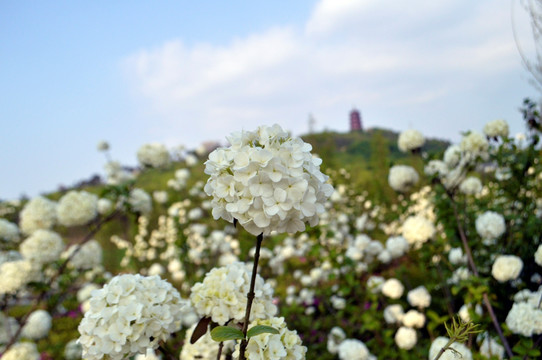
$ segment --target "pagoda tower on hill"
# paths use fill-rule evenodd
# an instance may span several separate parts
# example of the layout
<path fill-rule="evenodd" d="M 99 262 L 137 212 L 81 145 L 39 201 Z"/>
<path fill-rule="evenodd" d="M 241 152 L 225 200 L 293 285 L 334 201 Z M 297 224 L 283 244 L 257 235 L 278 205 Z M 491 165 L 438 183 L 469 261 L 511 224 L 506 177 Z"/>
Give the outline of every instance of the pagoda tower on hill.
<path fill-rule="evenodd" d="M 359 111 L 357 109 L 353 108 L 350 113 L 350 130 L 351 132 L 356 131 L 363 131 L 362 124 L 361 115 Z"/>

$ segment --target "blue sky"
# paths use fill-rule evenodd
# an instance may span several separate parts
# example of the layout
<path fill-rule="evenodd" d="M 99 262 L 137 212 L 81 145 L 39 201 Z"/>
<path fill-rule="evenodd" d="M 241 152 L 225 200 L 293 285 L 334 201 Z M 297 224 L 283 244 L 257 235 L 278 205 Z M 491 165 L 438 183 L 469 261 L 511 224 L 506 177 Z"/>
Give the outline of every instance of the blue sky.
<path fill-rule="evenodd" d="M 183 143 L 191 148 L 206 140 L 222 140 L 231 132 L 276 122 L 298 134 L 306 132 L 309 112 L 316 118 L 316 129 L 348 130 L 347 114 L 353 105 L 361 110 L 365 126 L 379 126 L 400 130 L 415 128 L 427 135 L 458 141 L 461 130 L 481 130 L 485 122 L 503 117 L 510 123 L 513 133 L 524 130 L 517 108 L 525 96 L 540 96 L 527 82 L 528 74 L 523 70 L 512 35 L 511 2 L 454 0 L 397 2 L 369 0 L 217 1 L 186 1 L 52 1 L 48 2 L 8 1 L 0 2 L 0 88 L 1 154 L 0 198 L 14 198 L 26 192 L 30 197 L 103 171 L 104 157 L 96 151 L 97 141 L 108 140 L 113 158 L 135 165 L 137 147 L 148 142 L 162 142 L 172 147 Z M 516 3 L 516 20 L 521 41 L 529 45 L 529 29 Z"/>

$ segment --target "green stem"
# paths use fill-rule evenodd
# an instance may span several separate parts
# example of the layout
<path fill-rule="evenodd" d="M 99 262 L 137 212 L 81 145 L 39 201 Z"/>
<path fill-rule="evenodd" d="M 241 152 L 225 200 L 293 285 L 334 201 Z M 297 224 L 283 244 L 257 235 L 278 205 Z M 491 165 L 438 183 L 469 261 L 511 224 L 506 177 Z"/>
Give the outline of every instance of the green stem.
<path fill-rule="evenodd" d="M 247 305 L 245 315 L 245 319 L 243 325 L 243 330 L 244 338 L 241 342 L 240 347 L 240 351 L 239 360 L 246 360 L 245 353 L 248 345 L 248 341 L 246 337 L 248 330 L 250 315 L 252 305 L 255 295 L 254 291 L 257 272 L 258 264 L 259 259 L 260 255 L 261 244 L 263 240 L 263 233 L 257 236 L 256 252 L 255 250 L 253 267 L 250 286 L 250 289 L 247 295 Z"/>

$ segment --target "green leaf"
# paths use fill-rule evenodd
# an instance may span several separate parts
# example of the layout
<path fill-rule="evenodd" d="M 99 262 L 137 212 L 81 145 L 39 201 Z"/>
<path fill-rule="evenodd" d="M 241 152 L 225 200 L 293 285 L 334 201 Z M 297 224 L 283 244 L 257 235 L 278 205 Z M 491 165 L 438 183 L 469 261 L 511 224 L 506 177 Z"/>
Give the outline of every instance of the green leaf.
<path fill-rule="evenodd" d="M 248 330 L 247 334 L 247 338 L 250 338 L 264 333 L 279 334 L 279 331 L 274 328 L 270 326 L 262 325 L 257 325 Z"/>
<path fill-rule="evenodd" d="M 218 326 L 211 331 L 211 336 L 214 341 L 221 342 L 229 340 L 243 339 L 244 335 L 242 331 L 236 328 L 228 326 Z"/>

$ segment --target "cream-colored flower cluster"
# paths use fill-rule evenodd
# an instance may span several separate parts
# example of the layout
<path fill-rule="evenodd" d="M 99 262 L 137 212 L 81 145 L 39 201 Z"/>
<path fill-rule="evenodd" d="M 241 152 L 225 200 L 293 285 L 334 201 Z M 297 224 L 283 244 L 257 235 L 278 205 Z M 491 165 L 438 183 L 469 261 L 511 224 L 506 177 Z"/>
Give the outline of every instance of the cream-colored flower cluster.
<path fill-rule="evenodd" d="M 412 189 L 412 188 L 419 180 L 419 176 L 415 169 L 410 166 L 404 165 L 395 165 L 390 168 L 388 178 L 388 182 L 390 186 L 396 191 L 401 192 L 406 192 Z"/>
<path fill-rule="evenodd" d="M 162 144 L 158 143 L 151 143 L 142 145 L 137 153 L 137 157 L 139 162 L 142 166 L 146 166 L 156 168 L 163 168 L 169 165 L 171 159 L 170 154 L 166 147 Z"/>
<path fill-rule="evenodd" d="M 212 214 L 215 219 L 222 218 L 230 222 L 235 219 L 249 232 L 255 235 L 263 234 L 267 235 L 272 231 L 293 233 L 304 230 L 307 222 L 312 226 L 318 224 L 319 216 L 325 210 L 324 203 L 333 191 L 332 186 L 326 183 L 328 177 L 320 172 L 321 159 L 311 156 L 312 146 L 299 138 L 291 137 L 279 125 L 269 126 L 260 126 L 256 131 L 235 133 L 228 137 L 231 146 L 227 148 L 219 148 L 212 152 L 205 164 L 205 173 L 211 175 L 204 189 L 206 193 L 212 197 Z"/>
<path fill-rule="evenodd" d="M 97 205 L 98 199 L 96 195 L 83 191 L 78 191 L 72 190 L 63 196 L 59 201 L 57 208 L 57 219 L 60 224 L 66 226 L 77 226 L 86 224 L 92 220 L 97 216 Z"/>
<path fill-rule="evenodd" d="M 499 255 L 495 260 L 492 267 L 492 275 L 496 280 L 500 282 L 504 282 L 517 279 L 523 268 L 523 262 L 521 258 L 517 256 L 513 255 Z"/>
<path fill-rule="evenodd" d="M 473 359 L 471 350 L 463 344 L 459 343 L 453 343 L 450 347 L 456 351 L 449 350 L 445 351 L 440 358 L 442 360 L 456 360 L 459 358 L 463 360 L 471 360 Z M 440 336 L 433 341 L 429 350 L 429 354 L 428 359 L 432 360 L 436 358 L 442 348 L 446 345 L 449 340 L 447 337 Z"/>
<path fill-rule="evenodd" d="M 19 225 L 22 232 L 26 234 L 30 234 L 39 229 L 50 229 L 55 225 L 57 220 L 56 215 L 56 203 L 44 197 L 38 196 L 29 201 L 24 207 L 21 212 Z"/>
<path fill-rule="evenodd" d="M 300 360 L 305 359 L 307 348 L 302 345 L 302 341 L 295 330 L 289 330 L 286 325 L 284 318 L 273 317 L 268 319 L 254 321 L 249 325 L 249 329 L 255 326 L 260 325 L 270 326 L 279 331 L 279 334 L 264 333 L 250 338 L 246 350 L 245 355 L 247 359 L 252 360 L 260 359 L 265 360 L 276 360 L 283 359 Z M 241 345 L 237 344 L 233 357 L 238 358 Z"/>
<path fill-rule="evenodd" d="M 145 215 L 149 214 L 152 210 L 152 198 L 147 192 L 139 188 L 135 188 L 131 190 L 128 200 L 128 202 L 134 212 L 140 213 Z"/>
<path fill-rule="evenodd" d="M 249 290 L 252 271 L 249 269 L 249 265 L 239 262 L 235 262 L 226 266 L 213 269 L 207 273 L 203 281 L 195 284 L 191 290 L 190 300 L 197 313 L 201 316 L 211 317 L 213 322 L 223 325 L 230 320 L 234 320 L 239 322 L 244 320 L 247 301 L 247 295 Z M 273 289 L 269 283 L 265 283 L 262 277 L 257 274 L 255 286 L 255 296 L 251 312 L 251 319 L 265 319 L 273 316 L 277 313 L 277 308 L 273 301 Z"/>
<path fill-rule="evenodd" d="M 46 264 L 58 260 L 65 246 L 61 237 L 55 232 L 48 230 L 40 230 L 35 231 L 32 235 L 23 241 L 20 246 L 20 251 L 23 257 L 38 264 Z"/>
<path fill-rule="evenodd" d="M 505 321 L 508 327 L 513 333 L 522 335 L 528 337 L 535 335 L 542 334 L 542 308 L 536 304 L 528 301 L 524 302 L 521 302 L 515 302 L 509 312 Z"/>
<path fill-rule="evenodd" d="M 415 215 L 411 216 L 405 220 L 402 226 L 402 236 L 407 240 L 409 244 L 414 245 L 414 247 L 418 247 L 433 237 L 436 231 L 436 230 L 432 222 L 423 216 Z"/>
<path fill-rule="evenodd" d="M 162 340 L 167 340 L 170 334 L 179 330 L 181 322 L 181 298 L 177 290 L 166 281 L 161 279 L 157 276 L 146 277 L 139 275 L 127 274 L 116 276 L 100 290 L 93 291 L 90 301 L 90 308 L 85 314 L 78 328 L 81 335 L 79 341 L 83 348 L 83 358 L 90 360 L 97 360 L 105 357 L 112 360 L 119 360 L 140 353 L 145 353 L 148 348 L 156 349 Z"/>
<path fill-rule="evenodd" d="M 472 176 L 470 176 L 463 180 L 459 186 L 459 188 L 460 192 L 466 195 L 475 195 L 481 192 L 482 190 L 482 184 L 480 179 L 476 177 Z"/>
<path fill-rule="evenodd" d="M 464 155 L 468 155 L 472 158 L 480 157 L 485 158 L 489 147 L 489 144 L 486 138 L 480 133 L 475 131 L 471 131 L 468 135 L 464 136 L 460 144 L 460 148 Z"/>
<path fill-rule="evenodd" d="M 31 339 L 36 340 L 40 339 L 48 335 L 52 325 L 52 318 L 50 314 L 44 310 L 40 309 L 36 310 L 30 314 L 25 325 L 22 330 L 21 336 L 27 338 Z"/>
<path fill-rule="evenodd" d="M 502 137 L 504 138 L 508 137 L 509 133 L 509 128 L 508 124 L 505 120 L 499 119 L 486 123 L 483 130 L 485 135 L 490 138 Z"/>
<path fill-rule="evenodd" d="M 425 286 L 421 285 L 416 288 L 409 291 L 407 295 L 407 300 L 410 305 L 421 309 L 429 307 L 431 303 L 431 296 Z"/>
<path fill-rule="evenodd" d="M 416 130 L 411 129 L 403 131 L 399 136 L 398 141 L 398 148 L 403 152 L 408 152 L 417 149 L 421 148 L 424 144 L 425 140 L 422 134 Z"/>
<path fill-rule="evenodd" d="M 9 294 L 17 292 L 19 290 L 29 282 L 35 280 L 37 276 L 37 270 L 30 260 L 18 260 L 6 262 L 0 265 L 0 294 Z"/>
<path fill-rule="evenodd" d="M 180 360 L 209 359 L 216 359 L 218 354 L 218 345 L 211 337 L 210 332 L 208 332 L 200 338 L 193 344 L 189 341 L 196 326 L 194 324 L 186 333 L 185 341 L 180 354 Z M 232 353 L 234 346 L 234 341 L 226 341 L 220 358 L 221 360 L 225 360 L 228 353 Z"/>
<path fill-rule="evenodd" d="M 376 356 L 372 355 L 366 345 L 361 341 L 357 339 L 346 339 L 342 341 L 338 348 L 338 356 L 340 360 L 376 360 Z"/>
<path fill-rule="evenodd" d="M 2 359 L 7 360 L 40 360 L 40 354 L 38 351 L 36 344 L 29 342 L 20 342 L 15 344 L 7 351 L 3 354 Z"/>

